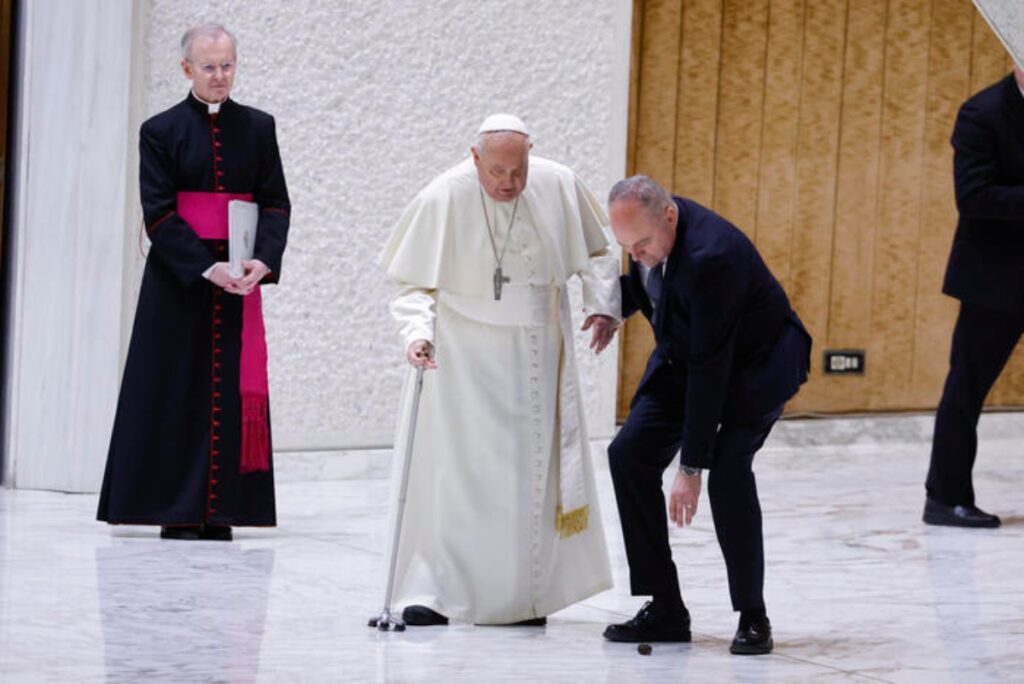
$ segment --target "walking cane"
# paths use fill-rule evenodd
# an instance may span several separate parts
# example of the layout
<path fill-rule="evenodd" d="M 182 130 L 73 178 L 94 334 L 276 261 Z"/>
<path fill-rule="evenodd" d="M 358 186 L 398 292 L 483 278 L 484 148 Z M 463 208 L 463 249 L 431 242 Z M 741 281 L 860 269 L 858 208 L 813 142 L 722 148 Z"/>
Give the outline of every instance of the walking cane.
<path fill-rule="evenodd" d="M 404 449 L 404 461 L 400 486 L 396 522 L 391 551 L 389 572 L 383 609 L 379 616 L 371 618 L 368 622 L 368 627 L 375 627 L 381 631 L 404 631 L 406 626 L 400 617 L 392 616 L 391 606 L 398 551 L 402 528 L 408 485 L 410 466 L 420 398 L 423 382 L 424 366 L 419 366 L 416 370 L 416 374 L 413 397 Z"/>

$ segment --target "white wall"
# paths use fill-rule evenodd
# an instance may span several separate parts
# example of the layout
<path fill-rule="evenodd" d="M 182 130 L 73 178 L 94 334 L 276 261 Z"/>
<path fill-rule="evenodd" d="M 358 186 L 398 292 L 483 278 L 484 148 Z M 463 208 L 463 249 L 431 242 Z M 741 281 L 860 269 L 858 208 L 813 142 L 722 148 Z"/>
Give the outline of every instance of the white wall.
<path fill-rule="evenodd" d="M 23 66 L 14 80 L 19 93 L 12 119 L 14 131 L 12 188 L 9 337 L 6 391 L 5 476 L 8 484 L 20 487 L 84 491 L 97 489 L 106 453 L 120 373 L 122 277 L 124 260 L 129 98 L 135 4 L 113 0 L 36 0 L 22 4 L 19 63 Z"/>
<path fill-rule="evenodd" d="M 536 152 L 572 166 L 600 197 L 624 171 L 631 6 L 628 0 L 447 1 L 225 0 L 38 0 L 25 4 L 26 62 L 20 143 L 30 153 L 18 176 L 11 354 L 8 376 L 7 478 L 17 486 L 88 490 L 98 488 L 142 264 L 138 250 L 137 131 L 141 120 L 178 102 L 188 91 L 177 64 L 180 33 L 198 21 L 220 21 L 233 30 L 241 41 L 235 99 L 274 113 L 293 205 L 292 232 L 279 286 L 265 289 L 275 440 L 277 450 L 329 450 L 390 444 L 402 368 L 402 351 L 385 306 L 392 290 L 374 263 L 391 225 L 421 185 L 465 155 L 479 120 L 495 110 L 516 112 L 533 128 Z M 612 347 L 596 362 L 579 338 L 586 406 L 592 433 L 607 436 L 613 428 L 617 351 Z"/>

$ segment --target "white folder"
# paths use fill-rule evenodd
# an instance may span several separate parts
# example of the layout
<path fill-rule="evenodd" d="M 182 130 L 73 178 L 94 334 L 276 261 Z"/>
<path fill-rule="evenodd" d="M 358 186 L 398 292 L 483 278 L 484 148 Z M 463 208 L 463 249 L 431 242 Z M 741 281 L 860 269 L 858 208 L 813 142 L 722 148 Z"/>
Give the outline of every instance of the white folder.
<path fill-rule="evenodd" d="M 228 238 L 230 272 L 231 276 L 237 278 L 244 275 L 242 262 L 253 258 L 259 211 L 257 203 L 240 200 L 231 200 L 228 204 L 229 234 Z"/>

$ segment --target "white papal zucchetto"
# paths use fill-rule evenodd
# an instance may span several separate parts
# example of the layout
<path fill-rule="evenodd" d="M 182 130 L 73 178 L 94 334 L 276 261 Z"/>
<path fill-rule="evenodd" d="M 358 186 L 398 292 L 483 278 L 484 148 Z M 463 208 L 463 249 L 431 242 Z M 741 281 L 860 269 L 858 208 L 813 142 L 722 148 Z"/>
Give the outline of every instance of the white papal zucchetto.
<path fill-rule="evenodd" d="M 499 113 L 488 116 L 483 122 L 478 130 L 478 133 L 487 133 L 503 131 L 509 131 L 519 133 L 529 137 L 530 134 L 523 121 L 514 115 L 503 113 Z"/>

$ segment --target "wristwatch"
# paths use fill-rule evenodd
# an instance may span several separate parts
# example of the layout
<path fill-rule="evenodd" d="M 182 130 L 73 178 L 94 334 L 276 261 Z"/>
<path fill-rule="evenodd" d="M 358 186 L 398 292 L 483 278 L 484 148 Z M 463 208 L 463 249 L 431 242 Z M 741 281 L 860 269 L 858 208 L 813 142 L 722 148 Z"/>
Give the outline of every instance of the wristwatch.
<path fill-rule="evenodd" d="M 690 477 L 699 476 L 702 474 L 702 468 L 697 467 L 693 467 L 682 465 L 679 467 L 683 474 Z"/>

